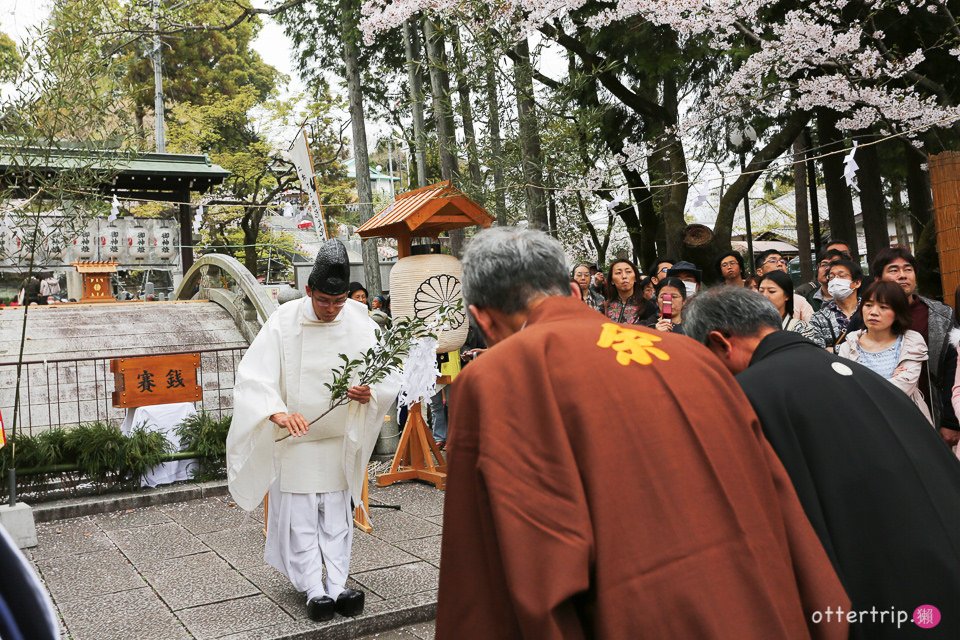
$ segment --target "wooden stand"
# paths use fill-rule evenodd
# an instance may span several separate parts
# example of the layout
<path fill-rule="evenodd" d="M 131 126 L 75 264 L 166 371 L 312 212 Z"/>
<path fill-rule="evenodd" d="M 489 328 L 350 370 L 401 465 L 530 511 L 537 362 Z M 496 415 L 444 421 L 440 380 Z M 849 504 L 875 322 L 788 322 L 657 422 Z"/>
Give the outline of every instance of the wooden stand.
<path fill-rule="evenodd" d="M 404 480 L 422 480 L 433 484 L 439 490 L 445 489 L 446 475 L 446 464 L 442 453 L 433 438 L 422 416 L 420 402 L 409 407 L 406 424 L 389 472 L 377 476 L 377 486 L 384 487 Z"/>
<path fill-rule="evenodd" d="M 354 517 L 354 525 L 367 533 L 371 533 L 373 529 L 372 525 L 369 519 L 369 471 L 367 470 L 364 481 L 361 498 L 363 505 L 362 510 L 359 506 L 355 508 Z"/>
<path fill-rule="evenodd" d="M 263 504 L 263 535 L 266 536 L 267 534 L 267 530 L 269 510 L 269 493 L 264 495 Z"/>

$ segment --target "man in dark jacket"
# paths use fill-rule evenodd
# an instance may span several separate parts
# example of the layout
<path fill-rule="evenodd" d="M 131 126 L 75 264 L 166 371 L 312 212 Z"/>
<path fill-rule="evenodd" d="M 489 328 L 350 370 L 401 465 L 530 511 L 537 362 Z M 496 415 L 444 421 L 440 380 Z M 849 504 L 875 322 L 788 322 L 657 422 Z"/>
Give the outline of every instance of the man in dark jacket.
<path fill-rule="evenodd" d="M 912 401 L 887 381 L 859 364 L 831 355 L 794 332 L 780 331 L 780 315 L 758 294 L 741 288 L 719 287 L 697 295 L 683 311 L 687 335 L 707 346 L 736 376 L 758 416 L 765 435 L 786 468 L 807 515 L 816 530 L 853 603 L 854 612 L 868 612 L 851 624 L 851 638 L 960 638 L 960 500 L 960 466 Z M 943 617 L 936 628 L 928 631 L 908 622 L 899 626 L 877 618 L 871 611 L 904 611 L 912 615 L 918 605 L 934 605 Z"/>

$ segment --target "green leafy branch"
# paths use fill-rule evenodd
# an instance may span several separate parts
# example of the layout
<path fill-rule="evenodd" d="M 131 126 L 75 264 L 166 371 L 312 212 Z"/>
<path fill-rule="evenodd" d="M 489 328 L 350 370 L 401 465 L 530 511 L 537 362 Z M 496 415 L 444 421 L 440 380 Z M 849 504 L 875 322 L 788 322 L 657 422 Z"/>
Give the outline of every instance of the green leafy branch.
<path fill-rule="evenodd" d="M 376 330 L 377 344 L 367 350 L 360 359 L 351 359 L 342 353 L 338 356 L 344 363 L 333 369 L 332 381 L 323 385 L 331 392 L 330 407 L 308 425 L 313 425 L 335 409 L 348 403 L 347 391 L 354 386 L 371 386 L 383 381 L 386 377 L 401 370 L 405 357 L 416 342 L 425 337 L 438 337 L 439 332 L 449 325 L 453 317 L 463 313 L 463 300 L 458 300 L 454 303 L 441 305 L 432 320 L 415 317 L 396 319 L 390 328 L 383 331 Z M 278 441 L 288 438 L 288 434 L 276 440 Z"/>

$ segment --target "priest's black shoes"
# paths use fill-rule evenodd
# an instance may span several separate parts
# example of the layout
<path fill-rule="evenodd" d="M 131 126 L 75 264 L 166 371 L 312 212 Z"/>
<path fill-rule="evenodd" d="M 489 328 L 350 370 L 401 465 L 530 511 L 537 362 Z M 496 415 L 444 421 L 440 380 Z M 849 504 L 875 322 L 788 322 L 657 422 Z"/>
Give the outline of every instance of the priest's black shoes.
<path fill-rule="evenodd" d="M 335 612 L 339 610 L 339 602 L 334 602 L 334 600 L 328 596 L 325 595 L 318 598 L 311 599 L 307 604 L 308 617 L 313 621 L 322 622 L 331 620 L 334 616 Z"/>
<path fill-rule="evenodd" d="M 361 591 L 352 589 L 345 589 L 338 597 L 336 601 L 336 612 L 343 616 L 352 617 L 360 615 L 363 611 L 365 599 L 365 593 Z"/>

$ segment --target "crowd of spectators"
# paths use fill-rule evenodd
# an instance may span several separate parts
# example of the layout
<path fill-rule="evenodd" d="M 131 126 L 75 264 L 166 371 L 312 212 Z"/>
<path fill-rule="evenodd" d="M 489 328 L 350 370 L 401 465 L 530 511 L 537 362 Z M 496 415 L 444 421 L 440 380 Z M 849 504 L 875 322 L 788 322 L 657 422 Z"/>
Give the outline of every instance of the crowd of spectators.
<path fill-rule="evenodd" d="M 796 333 L 829 352 L 864 365 L 891 383 L 890 389 L 897 389 L 909 396 L 938 430 L 949 446 L 956 448 L 960 435 L 956 409 L 960 409 L 960 379 L 957 375 L 957 350 L 960 345 L 960 324 L 952 308 L 917 293 L 917 261 L 908 249 L 897 245 L 878 251 L 867 273 L 853 257 L 848 242 L 835 239 L 821 248 L 816 261 L 816 279 L 796 286 L 788 273 L 788 260 L 779 250 L 771 249 L 754 256 L 755 271 L 751 273 L 742 255 L 734 250 L 720 255 L 713 266 L 718 283 L 712 287 L 732 286 L 756 290 L 768 301 L 781 319 L 781 329 Z M 606 274 L 590 263 L 579 263 L 571 274 L 585 304 L 617 323 L 640 325 L 660 331 L 684 334 L 684 306 L 705 287 L 702 272 L 694 263 L 658 256 L 643 275 L 632 261 L 620 258 L 611 263 Z"/>

